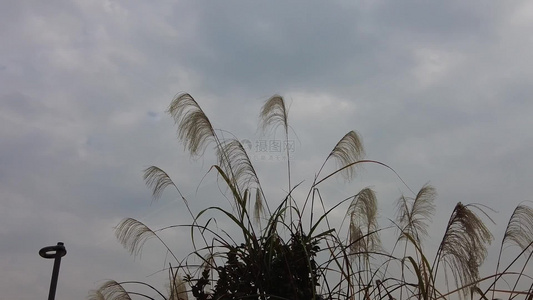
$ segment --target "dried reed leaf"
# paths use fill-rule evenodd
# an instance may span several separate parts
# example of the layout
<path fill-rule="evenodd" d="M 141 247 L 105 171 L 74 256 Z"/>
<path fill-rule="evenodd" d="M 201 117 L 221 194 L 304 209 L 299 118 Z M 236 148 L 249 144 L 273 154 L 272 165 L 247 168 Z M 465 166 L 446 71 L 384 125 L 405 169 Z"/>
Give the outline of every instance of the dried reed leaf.
<path fill-rule="evenodd" d="M 264 211 L 263 196 L 262 192 L 260 189 L 256 189 L 256 194 L 254 206 L 254 220 L 258 225 L 260 222 L 260 218 L 262 214 L 263 216 Z"/>

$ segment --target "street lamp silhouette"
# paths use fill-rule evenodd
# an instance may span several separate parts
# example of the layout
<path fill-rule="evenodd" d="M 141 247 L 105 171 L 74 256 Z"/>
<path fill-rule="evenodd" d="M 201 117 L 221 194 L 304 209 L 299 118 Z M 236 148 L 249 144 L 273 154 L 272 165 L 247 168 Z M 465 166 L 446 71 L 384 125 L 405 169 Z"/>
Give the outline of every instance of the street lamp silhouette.
<path fill-rule="evenodd" d="M 51 282 L 48 300 L 54 300 L 55 296 L 58 278 L 61 259 L 61 257 L 65 256 L 67 252 L 64 246 L 64 242 L 58 242 L 56 246 L 50 246 L 42 248 L 39 252 L 40 256 L 47 259 L 54 259 L 54 263 Z"/>

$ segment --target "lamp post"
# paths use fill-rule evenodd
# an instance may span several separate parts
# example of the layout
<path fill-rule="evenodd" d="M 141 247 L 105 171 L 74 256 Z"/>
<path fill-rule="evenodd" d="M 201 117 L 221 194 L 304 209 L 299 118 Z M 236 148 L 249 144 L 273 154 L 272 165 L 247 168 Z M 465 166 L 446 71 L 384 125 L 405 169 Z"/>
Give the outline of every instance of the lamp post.
<path fill-rule="evenodd" d="M 40 256 L 47 259 L 54 259 L 54 263 L 51 282 L 48 300 L 54 300 L 55 296 L 58 278 L 61 259 L 61 257 L 65 256 L 67 252 L 64 246 L 64 242 L 58 242 L 56 246 L 50 246 L 42 248 L 39 252 Z"/>

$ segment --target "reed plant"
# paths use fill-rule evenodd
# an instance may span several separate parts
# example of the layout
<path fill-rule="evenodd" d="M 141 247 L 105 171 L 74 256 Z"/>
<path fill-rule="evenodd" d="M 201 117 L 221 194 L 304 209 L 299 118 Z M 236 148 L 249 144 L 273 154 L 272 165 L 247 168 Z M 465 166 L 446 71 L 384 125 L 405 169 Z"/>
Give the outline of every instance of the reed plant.
<path fill-rule="evenodd" d="M 490 209 L 480 204 L 457 203 L 453 209 L 436 250 L 429 254 L 424 244 L 428 234 L 428 227 L 435 213 L 436 189 L 428 183 L 411 196 L 399 195 L 396 205 L 396 214 L 385 227 L 378 224 L 378 202 L 375 191 L 367 187 L 344 199 L 326 201 L 320 190 L 324 183 L 337 176 L 343 176 L 349 181 L 357 175 L 357 167 L 366 164 L 378 165 L 397 175 L 395 171 L 385 163 L 364 158 L 363 144 L 355 131 L 347 132 L 332 149 L 315 175 L 304 199 L 295 199 L 294 191 L 302 187 L 292 181 L 290 153 L 286 146 L 287 192 L 281 199 L 267 199 L 251 159 L 238 138 L 225 138 L 221 131 L 216 129 L 193 97 L 184 92 L 173 99 L 168 110 L 177 127 L 177 136 L 192 157 L 202 157 L 209 147 L 214 147 L 217 161 L 210 169 L 210 176 L 217 176 L 226 189 L 221 198 L 232 200 L 229 206 L 213 198 L 212 205 L 194 213 L 179 187 L 162 168 L 152 166 L 144 170 L 144 179 L 156 200 L 169 188 L 174 189 L 192 218 L 190 224 L 171 226 L 155 230 L 133 218 L 125 218 L 116 227 L 116 237 L 132 255 L 138 254 L 148 239 L 155 238 L 164 246 L 173 259 L 168 268 L 168 290 L 162 291 L 147 283 L 134 281 L 124 282 L 108 281 L 90 294 L 90 299 L 167 299 L 171 300 L 258 299 L 281 299 L 298 300 L 321 299 L 424 299 L 533 299 L 533 280 L 529 263 L 533 251 L 533 209 L 521 202 L 511 215 L 500 244 L 496 268 L 489 274 L 481 275 L 480 270 L 493 237 L 485 223 L 491 222 Z M 260 129 L 265 130 L 282 130 L 285 142 L 289 143 L 288 111 L 283 97 L 276 95 L 267 100 L 260 112 Z M 162 230 L 188 230 L 193 251 L 186 255 L 173 252 L 160 235 Z M 341 211 L 346 225 L 344 230 L 331 219 Z M 390 245 L 384 245 L 380 238 L 384 234 L 396 236 Z M 326 165 L 335 163 L 334 172 L 323 174 Z M 216 224 L 223 219 L 232 228 L 221 228 Z M 134 289 L 134 285 L 146 287 L 142 293 Z"/>

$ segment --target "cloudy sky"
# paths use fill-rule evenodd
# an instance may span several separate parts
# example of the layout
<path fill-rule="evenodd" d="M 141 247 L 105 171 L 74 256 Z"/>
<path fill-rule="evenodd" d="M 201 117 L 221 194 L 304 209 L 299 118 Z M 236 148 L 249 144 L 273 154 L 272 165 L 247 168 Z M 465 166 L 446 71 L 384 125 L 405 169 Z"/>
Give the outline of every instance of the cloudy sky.
<path fill-rule="evenodd" d="M 497 239 L 515 205 L 532 199 L 533 157 L 533 2 L 524 1 L 336 1 L 157 1 L 5 1 L 0 4 L 0 265 L 0 291 L 4 299 L 39 299 L 47 296 L 53 261 L 40 258 L 37 250 L 63 240 L 69 253 L 63 258 L 56 300 L 83 298 L 106 279 L 158 281 L 151 274 L 165 267 L 165 252 L 152 241 L 138 259 L 131 257 L 113 237 L 113 228 L 123 217 L 134 217 L 155 228 L 189 221 L 176 195 L 169 191 L 160 201 L 151 203 L 150 193 L 142 181 L 142 170 L 151 165 L 163 166 L 196 208 L 228 204 L 220 195 L 214 174 L 204 176 L 214 162 L 211 156 L 191 161 L 176 138 L 175 127 L 165 110 L 176 93 L 189 92 L 195 97 L 215 125 L 251 142 L 253 153 L 257 142 L 267 139 L 276 140 L 279 136 L 261 137 L 256 130 L 258 112 L 263 102 L 276 93 L 283 95 L 290 106 L 290 118 L 295 142 L 293 180 L 309 182 L 335 143 L 352 128 L 363 137 L 368 158 L 379 160 L 393 167 L 414 191 L 429 182 L 438 189 L 437 214 L 431 231 L 437 244 L 443 225 L 456 202 L 486 204 L 499 213 L 491 213 L 497 225 L 492 227 Z M 367 166 L 352 184 L 333 179 L 330 204 L 369 185 L 376 189 L 384 218 L 392 217 L 390 208 L 399 194 L 410 192 L 391 172 L 376 166 Z M 255 158 L 257 171 L 273 204 L 285 189 L 285 163 Z M 166 234 L 178 255 L 186 255 L 187 231 Z"/>

